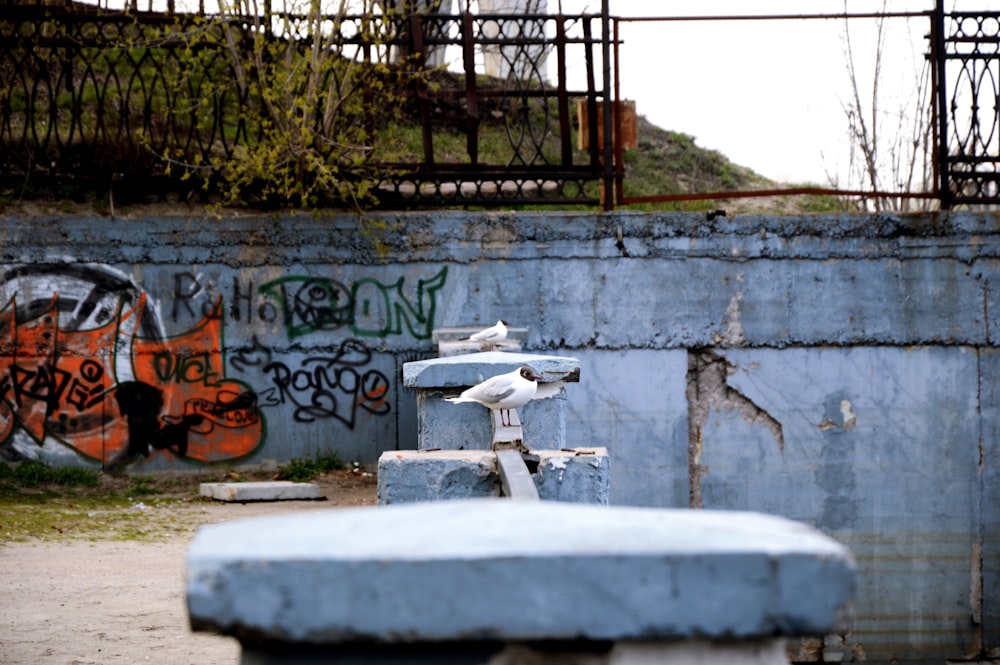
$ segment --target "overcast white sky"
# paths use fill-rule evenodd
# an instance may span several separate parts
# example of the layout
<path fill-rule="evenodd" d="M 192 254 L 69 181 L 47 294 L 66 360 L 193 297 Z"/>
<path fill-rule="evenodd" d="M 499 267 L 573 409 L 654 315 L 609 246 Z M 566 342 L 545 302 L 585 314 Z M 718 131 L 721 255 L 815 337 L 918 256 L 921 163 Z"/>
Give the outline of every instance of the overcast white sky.
<path fill-rule="evenodd" d="M 620 71 L 623 97 L 636 100 L 638 112 L 658 126 L 692 135 L 701 147 L 716 149 L 735 162 L 779 181 L 828 185 L 830 175 L 847 187 L 847 123 L 842 104 L 850 95 L 844 55 L 844 20 L 814 20 L 624 23 L 621 30 Z M 609 0 L 612 16 L 674 16 L 843 13 L 844 0 L 698 0 Z M 895 123 L 891 115 L 912 109 L 913 74 L 922 63 L 928 23 L 925 19 L 892 20 L 886 44 L 882 85 L 893 97 L 884 118 Z M 875 39 L 874 19 L 854 19 L 849 24 L 863 93 L 870 92 Z M 933 9 L 934 0 L 888 0 L 888 11 L 921 11 Z M 562 0 L 563 12 L 600 11 L 600 0 Z M 849 0 L 846 5 L 849 12 L 879 11 L 882 0 Z M 552 12 L 557 0 L 549 0 Z"/>

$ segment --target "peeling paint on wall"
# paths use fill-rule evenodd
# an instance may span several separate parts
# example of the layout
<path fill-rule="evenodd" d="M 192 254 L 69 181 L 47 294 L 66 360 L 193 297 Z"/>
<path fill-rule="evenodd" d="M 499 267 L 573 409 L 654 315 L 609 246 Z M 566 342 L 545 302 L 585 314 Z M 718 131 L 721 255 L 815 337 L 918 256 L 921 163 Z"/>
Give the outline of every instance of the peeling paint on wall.
<path fill-rule="evenodd" d="M 713 332 L 713 344 L 717 346 L 732 347 L 742 346 L 745 341 L 744 331 L 742 322 L 740 305 L 744 296 L 742 289 L 738 289 L 731 299 L 725 313 L 725 329 L 721 332 Z M 742 283 L 743 277 L 739 274 L 737 281 Z"/>
<path fill-rule="evenodd" d="M 780 453 L 784 454 L 784 437 L 782 425 L 765 410 L 737 390 L 728 385 L 728 376 L 735 372 L 735 367 L 717 352 L 706 349 L 692 351 L 688 354 L 689 364 L 686 393 L 689 406 L 689 456 L 690 508 L 702 508 L 701 480 L 710 470 L 700 464 L 703 441 L 702 432 L 712 409 L 719 411 L 734 411 L 752 426 L 762 426 L 772 433 Z"/>
<path fill-rule="evenodd" d="M 843 426 L 845 430 L 853 429 L 857 423 L 857 415 L 853 412 L 851 402 L 845 399 L 841 401 L 840 408 L 841 406 L 841 412 L 843 419 Z"/>

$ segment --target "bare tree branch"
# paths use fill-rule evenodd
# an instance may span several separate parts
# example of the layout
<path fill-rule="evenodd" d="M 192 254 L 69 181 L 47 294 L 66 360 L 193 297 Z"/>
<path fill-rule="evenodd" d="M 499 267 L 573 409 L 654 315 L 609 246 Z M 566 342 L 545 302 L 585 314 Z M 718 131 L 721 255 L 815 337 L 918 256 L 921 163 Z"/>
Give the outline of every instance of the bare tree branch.
<path fill-rule="evenodd" d="M 868 100 L 862 97 L 854 45 L 849 25 L 845 22 L 843 37 L 846 67 L 850 89 L 850 100 L 843 104 L 850 143 L 849 150 L 851 167 L 848 186 L 854 178 L 859 178 L 862 188 L 874 192 L 894 191 L 909 192 L 916 185 L 925 191 L 930 183 L 932 122 L 929 95 L 929 67 L 925 61 L 913 71 L 914 88 L 905 100 L 897 100 L 900 106 L 897 111 L 888 111 L 883 87 L 888 20 L 885 16 L 876 19 L 873 70 Z M 884 196 L 871 196 L 863 203 L 877 210 L 908 210 L 913 203 L 908 197 Z M 882 14 L 887 10 L 887 0 L 882 1 Z"/>

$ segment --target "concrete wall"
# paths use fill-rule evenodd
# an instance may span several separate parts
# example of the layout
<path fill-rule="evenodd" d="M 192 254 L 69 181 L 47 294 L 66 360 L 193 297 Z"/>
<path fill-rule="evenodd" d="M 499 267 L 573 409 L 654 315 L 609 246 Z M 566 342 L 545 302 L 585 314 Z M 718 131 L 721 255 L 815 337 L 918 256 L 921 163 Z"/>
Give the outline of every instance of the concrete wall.
<path fill-rule="evenodd" d="M 17 305 L 0 313 L 6 346 L 0 368 L 0 437 L 5 451 L 71 464 L 121 464 L 136 472 L 281 460 L 333 451 L 346 460 L 372 462 L 385 450 L 415 447 L 414 397 L 399 384 L 402 363 L 432 354 L 431 333 L 437 327 L 506 321 L 529 328 L 525 351 L 575 356 L 581 360 L 581 383 L 567 385 L 567 433 L 571 445 L 607 446 L 612 458 L 611 503 L 767 511 L 813 524 L 851 547 L 861 566 L 857 624 L 852 634 L 809 646 L 801 659 L 938 660 L 1000 656 L 1000 358 L 998 350 L 1000 219 L 995 213 L 917 216 L 735 217 L 697 215 L 440 212 L 375 217 L 361 226 L 355 216 L 292 216 L 107 219 L 40 217 L 3 219 L 0 298 Z"/>

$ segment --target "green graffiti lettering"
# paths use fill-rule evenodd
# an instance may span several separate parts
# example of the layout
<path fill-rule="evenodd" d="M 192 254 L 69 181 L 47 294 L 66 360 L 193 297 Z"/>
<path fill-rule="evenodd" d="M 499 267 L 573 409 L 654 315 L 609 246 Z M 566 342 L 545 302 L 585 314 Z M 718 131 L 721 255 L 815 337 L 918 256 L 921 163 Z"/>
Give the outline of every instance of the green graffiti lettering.
<path fill-rule="evenodd" d="M 409 300 L 404 293 L 405 277 L 401 277 L 393 284 L 385 284 L 373 278 L 364 278 L 354 284 L 352 295 L 356 314 L 360 306 L 363 317 L 354 316 L 352 331 L 356 336 L 381 337 L 404 334 L 403 325 L 414 339 L 429 339 L 432 333 L 437 302 L 437 292 L 444 286 L 447 275 L 447 267 L 443 267 L 438 273 L 429 279 L 418 279 L 414 301 Z"/>
<path fill-rule="evenodd" d="M 448 267 L 443 267 L 432 278 L 417 280 L 412 300 L 405 294 L 405 276 L 388 285 L 375 278 L 364 278 L 356 281 L 350 289 L 333 279 L 299 276 L 287 276 L 261 285 L 259 292 L 275 300 L 282 317 L 286 333 L 291 340 L 319 331 L 332 331 L 348 325 L 354 335 L 365 337 L 381 337 L 408 334 L 417 339 L 429 339 L 432 333 L 437 302 L 437 294 L 445 285 Z"/>

